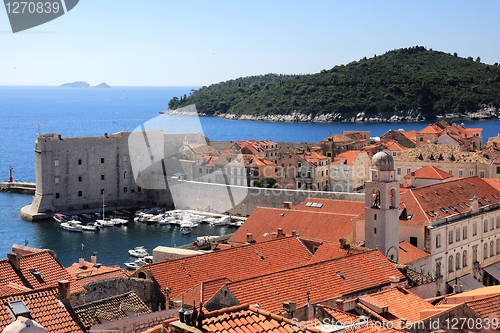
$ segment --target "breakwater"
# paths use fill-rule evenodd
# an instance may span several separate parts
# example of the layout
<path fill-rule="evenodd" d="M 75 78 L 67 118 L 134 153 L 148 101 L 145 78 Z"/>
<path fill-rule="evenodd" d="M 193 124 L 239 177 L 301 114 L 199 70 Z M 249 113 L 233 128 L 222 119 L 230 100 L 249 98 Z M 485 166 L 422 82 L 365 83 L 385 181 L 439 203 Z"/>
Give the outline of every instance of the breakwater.
<path fill-rule="evenodd" d="M 26 194 L 35 194 L 36 188 L 36 184 L 31 182 L 1 182 L 0 185 L 0 191 L 5 192 L 19 193 Z"/>

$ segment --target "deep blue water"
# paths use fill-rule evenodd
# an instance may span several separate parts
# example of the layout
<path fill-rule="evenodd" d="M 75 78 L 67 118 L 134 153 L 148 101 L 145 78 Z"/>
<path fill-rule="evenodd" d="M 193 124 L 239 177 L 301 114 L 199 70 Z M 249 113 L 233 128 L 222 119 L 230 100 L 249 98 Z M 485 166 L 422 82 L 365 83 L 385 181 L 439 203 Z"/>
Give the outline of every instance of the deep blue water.
<path fill-rule="evenodd" d="M 0 86 L 0 181 L 6 181 L 9 176 L 9 166 L 13 165 L 14 180 L 35 181 L 34 160 L 34 143 L 37 133 L 58 133 L 65 137 L 95 136 L 122 131 L 130 131 L 143 124 L 147 128 L 158 128 L 174 132 L 202 131 L 210 140 L 270 139 L 276 141 L 307 142 L 317 142 L 333 133 L 340 133 L 345 130 L 370 130 L 372 136 L 379 136 L 391 129 L 419 130 L 430 122 L 384 123 L 277 123 L 229 120 L 212 117 L 190 117 L 159 115 L 160 111 L 167 109 L 168 101 L 173 97 L 188 94 L 193 87 L 114 87 L 110 89 L 77 89 L 53 87 L 24 87 Z M 120 264 L 128 260 L 127 250 L 136 246 L 143 245 L 150 251 L 158 245 L 171 246 L 189 243 L 198 235 L 222 234 L 234 231 L 226 227 L 199 226 L 191 235 L 182 235 L 176 228 L 149 226 L 134 222 L 126 228 L 107 229 L 97 234 L 89 233 L 78 234 L 61 230 L 56 222 L 33 223 L 24 221 L 19 217 L 19 209 L 33 200 L 30 195 L 0 193 L 0 258 L 5 258 L 14 243 L 23 244 L 27 240 L 30 246 L 55 250 L 62 265 L 69 266 L 82 255 L 81 244 L 85 244 L 83 254 L 88 261 L 92 252 L 97 252 L 99 262 L 107 265 Z M 500 126 L 500 121 L 464 121 L 466 127 L 484 127 L 483 137 L 497 136 Z"/>

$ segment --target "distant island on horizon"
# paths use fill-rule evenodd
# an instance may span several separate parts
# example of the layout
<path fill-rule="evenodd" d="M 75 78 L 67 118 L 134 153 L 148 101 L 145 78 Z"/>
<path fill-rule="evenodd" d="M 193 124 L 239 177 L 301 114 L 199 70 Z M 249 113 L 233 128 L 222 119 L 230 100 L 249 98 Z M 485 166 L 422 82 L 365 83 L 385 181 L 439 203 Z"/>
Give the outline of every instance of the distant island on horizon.
<path fill-rule="evenodd" d="M 62 84 L 60 87 L 75 88 L 111 88 L 108 84 L 104 83 L 102 83 L 96 86 L 89 86 L 91 85 L 86 82 L 82 81 L 74 81 L 76 82 Z"/>

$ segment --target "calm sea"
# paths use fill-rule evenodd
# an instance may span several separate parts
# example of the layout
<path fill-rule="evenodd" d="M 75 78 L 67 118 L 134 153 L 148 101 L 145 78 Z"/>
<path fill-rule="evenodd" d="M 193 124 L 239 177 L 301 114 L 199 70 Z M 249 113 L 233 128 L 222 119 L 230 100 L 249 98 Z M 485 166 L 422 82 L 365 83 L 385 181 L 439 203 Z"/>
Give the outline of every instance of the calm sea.
<path fill-rule="evenodd" d="M 52 87 L 36 87 L 0 86 L 0 115 L 2 120 L 0 127 L 0 181 L 6 181 L 9 176 L 9 166 L 13 167 L 14 180 L 35 181 L 34 158 L 34 142 L 38 133 L 58 133 L 65 137 L 95 136 L 122 131 L 130 131 L 144 123 L 146 128 L 161 124 L 160 128 L 174 132 L 202 131 L 210 140 L 270 139 L 274 141 L 307 142 L 318 142 L 331 134 L 340 133 L 345 130 L 370 130 L 373 136 L 379 136 L 391 129 L 420 130 L 429 122 L 387 123 L 278 123 L 230 120 L 211 117 L 190 117 L 159 115 L 160 111 L 167 109 L 168 101 L 174 96 L 188 95 L 193 87 L 114 87 L 110 89 L 79 89 Z M 19 216 L 19 208 L 32 202 L 31 195 L 0 193 L 0 258 L 5 258 L 13 244 L 23 244 L 27 241 L 32 247 L 53 249 L 64 266 L 77 262 L 82 253 L 88 261 L 92 252 L 97 252 L 98 261 L 106 265 L 119 264 L 129 260 L 127 250 L 142 245 L 150 251 L 158 245 L 169 246 L 180 245 L 192 242 L 198 236 L 212 234 L 217 235 L 234 232 L 230 227 L 199 226 L 189 235 L 183 235 L 176 228 L 152 226 L 132 222 L 127 228 L 110 228 L 97 233 L 71 233 L 60 229 L 58 223 L 50 221 L 35 223 L 23 221 Z M 499 131 L 500 121 L 464 121 L 466 127 L 484 127 L 483 137 L 496 136 Z"/>

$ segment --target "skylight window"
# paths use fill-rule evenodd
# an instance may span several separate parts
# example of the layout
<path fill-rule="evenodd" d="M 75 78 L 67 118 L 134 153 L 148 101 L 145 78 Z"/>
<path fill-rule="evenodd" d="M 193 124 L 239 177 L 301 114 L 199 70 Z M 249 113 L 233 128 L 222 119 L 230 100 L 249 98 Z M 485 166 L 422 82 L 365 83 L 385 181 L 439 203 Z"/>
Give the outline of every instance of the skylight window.
<path fill-rule="evenodd" d="M 340 278 L 345 279 L 344 275 L 343 275 L 340 271 L 336 273 Z"/>
<path fill-rule="evenodd" d="M 463 209 L 465 209 L 460 203 L 456 205 Z"/>
<path fill-rule="evenodd" d="M 306 207 L 310 207 L 312 204 L 312 202 L 307 202 L 306 205 Z"/>
<path fill-rule="evenodd" d="M 311 202 L 307 202 L 306 205 L 306 207 L 309 207 L 320 208 L 324 205 L 321 203 Z"/>
<path fill-rule="evenodd" d="M 431 211 L 435 216 L 439 216 L 438 215 L 437 211 L 433 210 Z"/>
<path fill-rule="evenodd" d="M 431 212 L 426 212 L 427 215 L 431 217 L 435 217 L 434 216 Z"/>
<path fill-rule="evenodd" d="M 464 204 L 468 207 L 470 207 L 469 204 L 468 204 L 464 202 Z"/>
<path fill-rule="evenodd" d="M 457 212 L 458 211 L 455 207 L 451 206 L 448 206 L 452 211 Z"/>
<path fill-rule="evenodd" d="M 10 309 L 15 316 L 16 318 L 21 315 L 28 318 L 31 318 L 30 312 L 28 308 L 27 308 L 25 304 L 22 300 L 18 300 L 20 301 L 10 302 L 8 304 L 10 308 Z"/>
<path fill-rule="evenodd" d="M 482 198 L 482 199 L 487 202 L 491 202 L 491 200 L 485 197 Z"/>
<path fill-rule="evenodd" d="M 414 215 L 408 215 L 407 218 L 407 220 L 411 220 L 413 216 Z"/>
<path fill-rule="evenodd" d="M 444 208 L 440 208 L 441 211 L 446 214 L 449 214 L 449 211 Z"/>
<path fill-rule="evenodd" d="M 498 200 L 499 198 L 495 195 L 493 193 L 492 197 Z"/>

